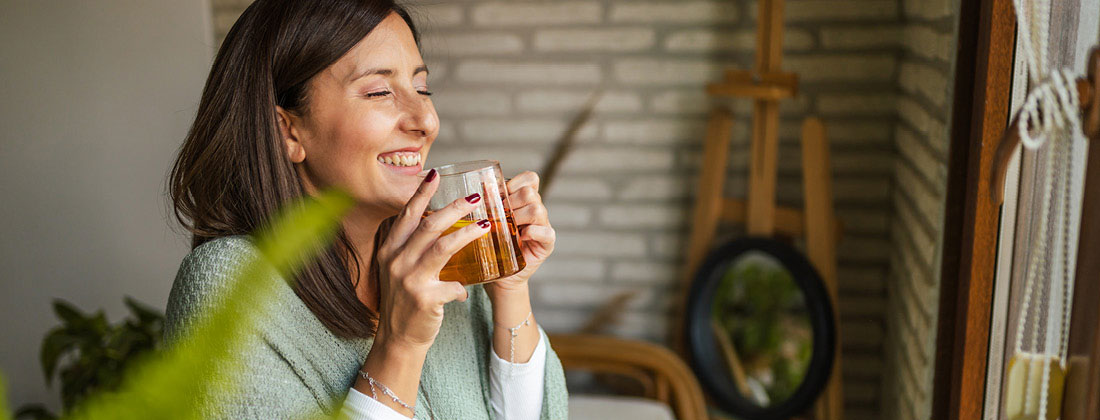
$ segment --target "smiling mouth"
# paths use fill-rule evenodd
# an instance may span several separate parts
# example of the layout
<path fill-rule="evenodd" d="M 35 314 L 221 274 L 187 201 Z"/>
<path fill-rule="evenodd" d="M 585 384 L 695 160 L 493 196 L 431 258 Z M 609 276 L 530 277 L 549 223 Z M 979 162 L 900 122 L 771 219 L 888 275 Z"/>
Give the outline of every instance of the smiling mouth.
<path fill-rule="evenodd" d="M 381 163 L 394 166 L 403 167 L 414 167 L 420 165 L 421 161 L 421 155 L 417 152 L 395 152 L 377 156 L 377 160 Z"/>

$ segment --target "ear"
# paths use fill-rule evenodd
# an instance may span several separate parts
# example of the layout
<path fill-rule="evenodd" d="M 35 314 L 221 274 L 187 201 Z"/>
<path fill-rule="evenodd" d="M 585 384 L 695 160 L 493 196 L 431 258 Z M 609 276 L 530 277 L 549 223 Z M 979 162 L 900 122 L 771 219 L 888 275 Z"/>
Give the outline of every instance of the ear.
<path fill-rule="evenodd" d="M 299 163 L 303 162 L 306 156 L 305 150 L 301 142 L 295 122 L 299 121 L 296 117 L 279 106 L 276 106 L 277 121 L 281 137 L 284 141 L 286 147 L 287 155 L 292 163 Z"/>

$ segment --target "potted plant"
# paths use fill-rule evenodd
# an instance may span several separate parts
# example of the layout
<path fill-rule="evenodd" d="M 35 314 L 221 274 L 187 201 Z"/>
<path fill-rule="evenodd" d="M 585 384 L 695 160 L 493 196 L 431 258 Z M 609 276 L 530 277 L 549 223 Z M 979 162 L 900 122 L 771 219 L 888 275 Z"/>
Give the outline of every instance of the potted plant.
<path fill-rule="evenodd" d="M 93 392 L 116 390 L 121 383 L 122 373 L 137 357 L 160 347 L 163 333 L 164 315 L 129 297 L 124 297 L 124 303 L 130 312 L 129 317 L 116 324 L 109 323 L 102 309 L 89 316 L 67 301 L 60 299 L 53 300 L 53 310 L 62 323 L 49 331 L 43 340 L 40 352 L 40 361 L 47 385 L 51 386 L 55 375 L 59 379 L 63 416 Z M 23 405 L 15 414 L 16 419 L 51 420 L 59 417 L 40 403 Z"/>

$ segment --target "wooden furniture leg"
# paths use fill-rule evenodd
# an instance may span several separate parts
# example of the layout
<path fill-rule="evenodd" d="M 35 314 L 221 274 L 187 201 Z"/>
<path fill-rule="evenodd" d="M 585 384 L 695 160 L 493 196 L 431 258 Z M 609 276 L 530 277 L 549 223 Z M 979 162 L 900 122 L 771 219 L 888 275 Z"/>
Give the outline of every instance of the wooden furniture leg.
<path fill-rule="evenodd" d="M 748 193 L 747 231 L 750 236 L 770 236 L 774 233 L 775 223 L 775 194 L 777 174 L 778 146 L 778 105 L 776 101 L 757 100 L 754 106 L 754 120 Z"/>
<path fill-rule="evenodd" d="M 708 420 L 703 390 L 688 365 L 666 348 L 642 341 L 620 339 L 606 336 L 577 334 L 552 334 L 549 338 L 565 370 L 583 370 L 616 374 L 632 378 L 645 385 L 647 397 L 656 399 L 670 406 L 679 420 Z"/>
<path fill-rule="evenodd" d="M 802 128 L 802 158 L 804 210 L 807 253 L 810 261 L 821 275 L 832 303 L 833 315 L 836 322 L 837 338 L 831 375 L 824 391 L 814 408 L 815 418 L 820 419 L 840 420 L 843 416 L 843 407 L 840 326 L 839 312 L 837 308 L 838 300 L 836 249 L 837 240 L 834 225 L 834 214 L 830 155 L 824 126 L 819 118 L 809 117 L 804 122 Z"/>
<path fill-rule="evenodd" d="M 710 247 L 717 229 L 722 211 L 724 193 L 723 189 L 726 173 L 730 141 L 733 124 L 733 117 L 730 110 L 716 106 L 712 111 L 709 119 L 704 146 L 702 168 L 696 193 L 696 204 L 693 215 L 684 266 L 679 287 L 680 292 L 677 304 L 677 314 L 684 314 L 688 291 L 698 268 Z M 688 357 L 684 350 L 682 317 L 671 325 L 674 347 L 682 355 Z"/>
<path fill-rule="evenodd" d="M 747 231 L 749 235 L 770 236 L 774 233 L 775 219 L 775 188 L 777 173 L 778 131 L 779 114 L 777 101 L 757 99 L 754 104 L 753 129 L 748 197 Z M 761 0 L 758 10 L 757 47 L 755 66 L 757 74 L 770 74 L 781 70 L 784 0 Z"/>

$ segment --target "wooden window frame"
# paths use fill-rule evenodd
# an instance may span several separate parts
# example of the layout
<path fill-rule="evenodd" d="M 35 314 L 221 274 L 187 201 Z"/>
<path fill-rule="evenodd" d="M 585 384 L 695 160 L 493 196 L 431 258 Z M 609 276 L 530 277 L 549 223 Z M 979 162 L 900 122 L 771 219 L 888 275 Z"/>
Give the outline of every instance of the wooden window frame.
<path fill-rule="evenodd" d="M 1015 23 L 1011 0 L 962 1 L 960 6 L 953 106 L 950 136 L 952 144 L 948 164 L 948 178 L 944 225 L 937 340 L 933 381 L 931 418 L 949 420 L 978 419 L 982 417 L 984 396 L 999 224 L 999 212 L 990 195 L 994 156 L 1008 123 L 1015 38 Z"/>
<path fill-rule="evenodd" d="M 943 237 L 940 301 L 930 419 L 959 420 L 980 419 L 983 415 L 1000 215 L 999 207 L 991 197 L 993 160 L 1008 124 L 1015 41 L 1015 17 L 1011 0 L 962 1 L 960 7 L 953 106 L 950 133 L 951 141 Z M 1084 257 L 1100 254 L 1100 222 L 1085 215 L 1100 213 L 1100 140 L 1090 144 L 1085 181 L 1084 207 L 1078 246 L 1078 260 L 1069 343 L 1071 361 L 1075 355 L 1088 361 L 1088 365 L 1078 373 L 1083 375 L 1081 395 L 1100 395 L 1100 334 L 1095 326 L 1100 319 L 1100 306 L 1094 303 L 1100 292 L 1100 259 Z M 1087 398 L 1071 417 L 1075 419 L 1100 419 L 1100 399 Z"/>

